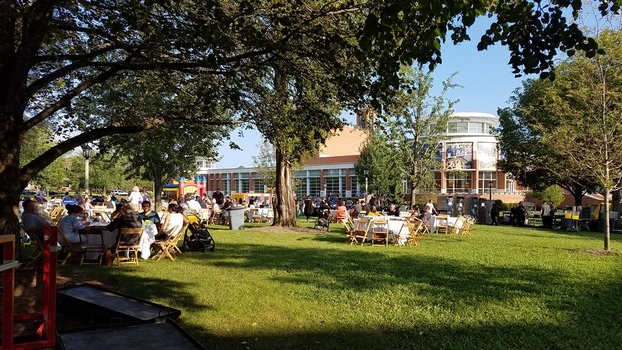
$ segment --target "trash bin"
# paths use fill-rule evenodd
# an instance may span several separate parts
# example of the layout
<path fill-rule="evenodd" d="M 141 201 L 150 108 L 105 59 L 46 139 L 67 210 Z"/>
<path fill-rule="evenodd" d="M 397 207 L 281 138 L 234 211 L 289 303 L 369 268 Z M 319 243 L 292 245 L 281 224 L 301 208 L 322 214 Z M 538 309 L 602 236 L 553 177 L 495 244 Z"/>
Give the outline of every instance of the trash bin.
<path fill-rule="evenodd" d="M 239 230 L 244 228 L 244 222 L 245 214 L 244 216 L 245 211 L 245 207 L 241 206 L 235 206 L 228 209 L 229 217 L 229 226 L 231 230 Z"/>

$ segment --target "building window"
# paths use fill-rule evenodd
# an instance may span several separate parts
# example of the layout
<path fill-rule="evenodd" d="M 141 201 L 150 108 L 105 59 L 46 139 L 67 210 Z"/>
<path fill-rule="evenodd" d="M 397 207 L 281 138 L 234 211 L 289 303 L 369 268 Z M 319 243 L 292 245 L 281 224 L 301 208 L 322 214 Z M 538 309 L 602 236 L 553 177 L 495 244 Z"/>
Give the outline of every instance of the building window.
<path fill-rule="evenodd" d="M 484 123 L 478 123 L 472 122 L 474 123 L 469 123 L 469 133 L 472 134 L 483 134 L 484 132 Z"/>
<path fill-rule="evenodd" d="M 231 174 L 227 173 L 228 174 L 224 174 L 223 178 L 224 188 L 222 189 L 224 192 L 225 193 L 231 193 Z"/>
<path fill-rule="evenodd" d="M 496 172 L 488 171 L 481 171 L 479 174 L 479 192 L 483 194 L 484 194 L 488 193 L 489 187 L 489 181 L 492 181 L 492 189 L 495 190 L 497 189 L 497 174 Z"/>
<path fill-rule="evenodd" d="M 460 171 L 453 172 L 448 172 L 446 179 L 446 185 L 447 193 L 457 193 L 455 194 L 463 193 L 471 193 L 472 183 L 472 172 Z"/>

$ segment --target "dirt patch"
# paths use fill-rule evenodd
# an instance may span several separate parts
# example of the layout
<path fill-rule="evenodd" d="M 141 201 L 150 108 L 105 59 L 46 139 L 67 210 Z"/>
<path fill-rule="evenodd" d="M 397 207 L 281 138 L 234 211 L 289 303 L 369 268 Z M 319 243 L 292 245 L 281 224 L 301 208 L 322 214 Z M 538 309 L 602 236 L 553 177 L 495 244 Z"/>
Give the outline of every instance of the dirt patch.
<path fill-rule="evenodd" d="M 576 248 L 578 249 L 570 249 L 571 252 L 575 253 L 579 253 L 591 255 L 596 256 L 621 256 L 622 254 L 619 252 L 612 250 L 607 251 L 603 249 L 581 248 L 582 249 Z"/>
<path fill-rule="evenodd" d="M 304 227 L 291 227 L 269 226 L 253 228 L 251 229 L 254 231 L 273 233 L 290 233 L 311 234 L 326 234 L 326 229 L 316 229 Z"/>

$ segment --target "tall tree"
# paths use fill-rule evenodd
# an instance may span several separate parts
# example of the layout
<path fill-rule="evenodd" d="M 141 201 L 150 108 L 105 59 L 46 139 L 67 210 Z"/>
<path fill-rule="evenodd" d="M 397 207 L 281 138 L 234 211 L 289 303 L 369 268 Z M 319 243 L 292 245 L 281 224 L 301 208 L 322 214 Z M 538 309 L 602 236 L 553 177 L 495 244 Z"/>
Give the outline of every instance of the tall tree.
<path fill-rule="evenodd" d="M 601 190 L 603 195 L 608 198 L 609 193 L 622 187 L 622 108 L 619 102 L 622 97 L 622 81 L 619 75 L 619 68 L 622 63 L 622 52 L 619 48 L 622 43 L 622 32 L 604 31 L 599 36 L 598 40 L 607 51 L 606 55 L 597 54 L 591 58 L 578 54 L 559 65 L 556 69 L 557 73 L 555 81 L 542 81 L 538 90 L 525 92 L 531 94 L 538 93 L 528 103 L 520 106 L 520 111 L 538 137 L 539 144 L 554 151 L 565 163 L 570 171 L 584 174 L 583 176 L 593 180 Z M 605 221 L 604 250 L 610 250 L 609 200 L 605 200 Z M 550 161 L 557 162 L 557 158 Z"/>
<path fill-rule="evenodd" d="M 354 168 L 357 175 L 359 183 L 367 183 L 369 192 L 373 193 L 378 198 L 383 198 L 388 196 L 390 201 L 394 203 L 401 203 L 403 199 L 402 181 L 403 177 L 401 160 L 400 151 L 389 141 L 385 132 L 379 128 L 375 127 L 369 131 L 368 138 L 362 146 L 360 152 L 360 159 L 355 163 Z M 368 192 L 365 196 L 369 196 Z"/>
<path fill-rule="evenodd" d="M 401 73 L 403 82 L 400 90 L 395 91 L 392 98 L 386 103 L 387 126 L 396 147 L 399 151 L 396 155 L 402 159 L 398 168 L 410 185 L 411 191 L 411 205 L 416 204 L 416 194 L 419 188 L 428 181 L 432 170 L 441 168 L 441 164 L 435 157 L 438 152 L 437 146 L 441 138 L 447 131 L 448 122 L 453 113 L 453 106 L 459 101 L 450 101 L 445 98 L 447 91 L 458 86 L 452 83 L 451 78 L 443 82 L 443 88 L 438 96 L 431 96 L 431 90 L 433 86 L 433 79 L 431 73 L 409 67 L 403 67 Z"/>
<path fill-rule="evenodd" d="M 414 2 L 308 1 L 292 5 L 290 1 L 260 1 L 125 0 L 67 1 L 34 0 L 30 1 L 0 1 L 0 107 L 0 211 L 0 227 L 17 232 L 17 207 L 20 191 L 32 177 L 61 155 L 83 144 L 110 135 L 131 133 L 154 128 L 171 119 L 184 119 L 185 113 L 169 111 L 143 119 L 134 119 L 128 109 L 112 116 L 71 114 L 70 107 L 91 89 L 114 78 L 122 86 L 124 76 L 134 73 L 175 69 L 202 77 L 215 76 L 223 78 L 204 85 L 209 92 L 228 94 L 234 109 L 240 109 L 246 97 L 244 86 L 253 70 L 261 71 L 279 61 L 282 67 L 292 62 L 292 53 L 338 71 L 343 60 L 358 58 L 369 68 L 378 67 L 378 75 L 369 75 L 366 85 L 354 78 L 339 91 L 351 93 L 359 88 L 381 89 L 384 76 L 393 77 L 402 63 L 410 64 L 415 58 L 419 63 L 440 62 L 440 43 L 452 29 L 456 38 L 467 39 L 466 30 L 475 18 L 488 12 L 497 14 L 500 22 L 482 40 L 483 48 L 497 41 L 510 46 L 513 67 L 523 67 L 527 73 L 545 71 L 556 50 L 592 49 L 592 42 L 588 42 L 579 30 L 566 23 L 562 9 L 570 7 L 575 11 L 582 6 L 580 2 L 561 1 L 544 8 L 527 0 L 494 2 L 458 2 L 436 6 Z M 71 123 L 61 127 L 67 137 L 26 165 L 19 166 L 21 140 L 29 129 L 47 120 L 61 120 L 66 117 Z M 601 0 L 601 10 L 615 12 L 620 9 L 618 3 Z M 324 27 L 340 19 L 342 27 L 328 34 Z M 344 46 L 352 50 L 350 55 L 342 55 Z M 79 123 L 91 127 L 76 132 Z M 348 81 L 348 69 L 341 77 Z M 295 70 L 284 70 L 290 77 Z"/>
<path fill-rule="evenodd" d="M 276 182 L 276 152 L 274 147 L 267 141 L 263 140 L 258 146 L 259 154 L 252 157 L 255 170 L 258 178 L 260 178 L 262 183 L 272 190 L 275 186 Z M 255 190 L 257 192 L 256 187 Z"/>

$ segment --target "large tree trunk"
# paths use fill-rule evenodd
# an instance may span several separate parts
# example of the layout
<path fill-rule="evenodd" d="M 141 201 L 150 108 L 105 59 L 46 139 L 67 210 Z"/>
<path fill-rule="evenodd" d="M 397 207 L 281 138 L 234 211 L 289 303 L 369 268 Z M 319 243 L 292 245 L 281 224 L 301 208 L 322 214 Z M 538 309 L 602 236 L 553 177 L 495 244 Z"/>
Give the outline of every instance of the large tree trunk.
<path fill-rule="evenodd" d="M 296 207 L 293 195 L 292 184 L 292 168 L 291 164 L 287 159 L 285 152 L 276 145 L 276 188 L 276 199 L 274 203 L 274 217 L 273 226 L 290 227 L 296 227 Z"/>
<path fill-rule="evenodd" d="M 7 116 L 11 113 L 0 113 L 0 116 L 4 122 L 0 124 L 0 234 L 13 234 L 16 238 L 16 247 L 17 259 L 21 258 L 20 243 L 19 216 L 18 207 L 21 191 L 27 184 L 22 183 L 19 179 L 20 137 L 19 133 L 14 129 L 15 123 L 12 122 L 14 118 Z"/>

